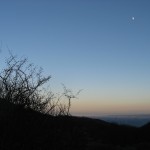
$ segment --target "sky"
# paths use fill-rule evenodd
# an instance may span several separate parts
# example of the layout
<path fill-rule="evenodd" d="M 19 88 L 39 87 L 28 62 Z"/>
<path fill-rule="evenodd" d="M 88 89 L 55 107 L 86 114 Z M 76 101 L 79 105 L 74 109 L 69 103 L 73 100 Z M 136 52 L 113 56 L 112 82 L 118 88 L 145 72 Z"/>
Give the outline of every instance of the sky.
<path fill-rule="evenodd" d="M 77 99 L 73 99 L 71 111 L 73 115 L 87 115 L 122 114 L 146 114 L 150 113 L 150 0 L 62 0 L 0 0 L 0 70 L 4 65 L 4 59 L 9 56 L 8 50 L 20 57 L 27 57 L 29 61 L 43 68 L 45 76 L 51 74 L 52 78 L 50 81 L 51 89 L 55 91 L 61 91 L 62 87 L 62 83 L 75 92 L 81 89 L 83 89 Z"/>

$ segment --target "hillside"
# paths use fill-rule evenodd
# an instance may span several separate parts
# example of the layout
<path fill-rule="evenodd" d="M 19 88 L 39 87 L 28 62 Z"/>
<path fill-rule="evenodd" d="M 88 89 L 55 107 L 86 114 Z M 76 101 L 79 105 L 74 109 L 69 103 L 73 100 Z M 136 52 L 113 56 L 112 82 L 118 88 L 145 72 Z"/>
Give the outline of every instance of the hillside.
<path fill-rule="evenodd" d="M 55 150 L 99 150 L 97 149 L 106 150 L 150 150 L 150 123 L 140 128 L 133 127 L 114 124 L 103 121 L 96 119 L 86 118 L 82 117 L 64 116 L 59 116 L 55 117 L 47 115 L 42 114 L 29 109 L 24 109 L 20 106 L 15 105 L 1 101 L 0 104 L 0 149 L 3 150 Z"/>

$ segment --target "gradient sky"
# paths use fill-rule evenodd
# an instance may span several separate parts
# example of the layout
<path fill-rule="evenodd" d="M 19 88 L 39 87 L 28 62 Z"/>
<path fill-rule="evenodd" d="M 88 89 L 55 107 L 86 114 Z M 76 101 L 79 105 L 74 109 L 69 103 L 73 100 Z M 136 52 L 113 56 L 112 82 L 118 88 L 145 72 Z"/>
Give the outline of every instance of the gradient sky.
<path fill-rule="evenodd" d="M 0 52 L 1 67 L 3 66 L 4 58 L 8 56 L 8 49 L 9 49 L 20 57 L 23 56 L 28 57 L 29 61 L 39 66 L 43 67 L 46 75 L 48 74 L 52 75 L 51 84 L 52 90 L 57 91 L 61 90 L 61 83 L 63 83 L 69 88 L 76 92 L 79 89 L 83 89 L 78 99 L 74 99 L 72 102 L 72 113 L 80 115 L 92 115 L 115 114 L 139 114 L 150 113 L 150 0 L 12 0 L 0 0 L 0 40 L 1 54 Z"/>

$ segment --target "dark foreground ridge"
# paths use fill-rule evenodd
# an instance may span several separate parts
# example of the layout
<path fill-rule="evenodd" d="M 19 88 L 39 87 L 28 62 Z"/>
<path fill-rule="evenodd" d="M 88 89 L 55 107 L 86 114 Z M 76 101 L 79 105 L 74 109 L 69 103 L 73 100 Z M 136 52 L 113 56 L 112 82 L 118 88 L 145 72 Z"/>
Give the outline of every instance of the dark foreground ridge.
<path fill-rule="evenodd" d="M 0 104 L 0 149 L 3 150 L 150 150 L 150 123 L 140 128 L 133 127 L 114 124 L 103 121 L 97 119 L 93 119 L 81 117 L 65 116 L 59 116 L 55 117 L 47 115 L 45 115 L 29 109 L 24 109 L 20 106 L 19 106 L 1 101 Z"/>

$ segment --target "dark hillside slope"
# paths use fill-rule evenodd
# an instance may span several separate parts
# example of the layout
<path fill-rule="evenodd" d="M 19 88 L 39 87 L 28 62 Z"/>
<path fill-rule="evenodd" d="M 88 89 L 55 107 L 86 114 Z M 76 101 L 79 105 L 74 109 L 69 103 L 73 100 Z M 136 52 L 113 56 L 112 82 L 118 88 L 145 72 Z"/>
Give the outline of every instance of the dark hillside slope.
<path fill-rule="evenodd" d="M 150 126 L 145 127 L 141 128 L 136 128 L 128 126 L 122 126 L 105 122 L 100 120 L 80 117 L 75 117 L 61 116 L 55 117 L 39 113 L 32 110 L 26 109 L 21 108 L 21 106 L 17 106 L 12 104 L 1 101 L 0 104 L 0 149 L 3 150 L 48 150 L 93 150 L 99 149 L 102 150 L 125 150 L 132 149 L 143 150 L 150 149 L 150 138 L 148 138 L 150 134 Z"/>

